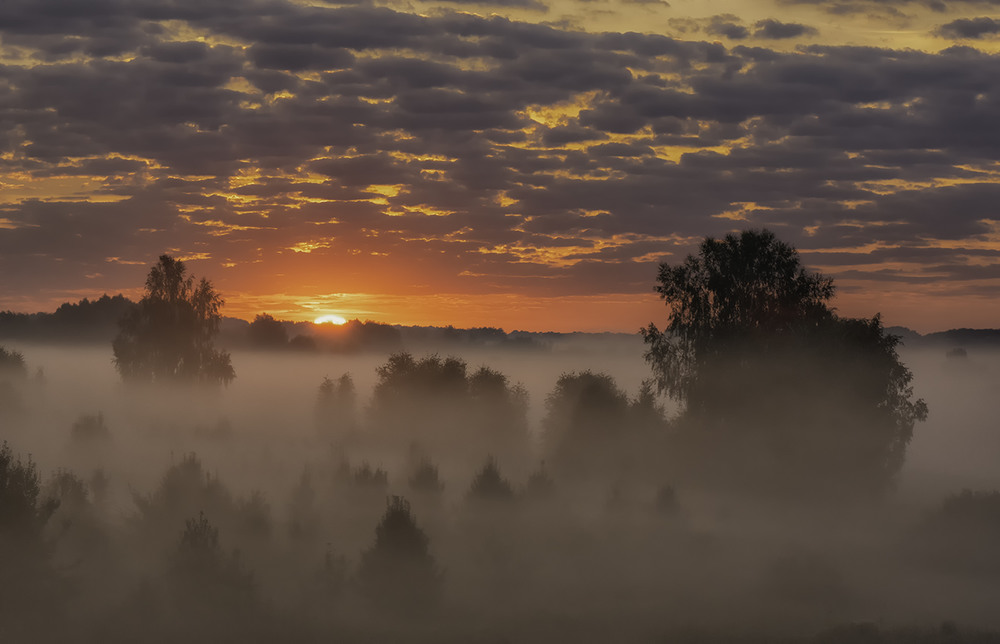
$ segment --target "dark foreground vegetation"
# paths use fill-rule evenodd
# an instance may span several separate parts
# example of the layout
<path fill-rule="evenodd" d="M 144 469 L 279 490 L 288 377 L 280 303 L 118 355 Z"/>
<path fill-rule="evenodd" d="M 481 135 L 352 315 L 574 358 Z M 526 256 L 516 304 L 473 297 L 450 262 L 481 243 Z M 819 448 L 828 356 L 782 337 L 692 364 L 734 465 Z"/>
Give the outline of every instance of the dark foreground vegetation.
<path fill-rule="evenodd" d="M 699 255 L 661 272 L 657 288 L 671 307 L 668 328 L 644 330 L 653 378 L 631 392 L 599 368 L 563 373 L 539 400 L 499 370 L 458 357 L 398 352 L 381 358 L 369 389 L 343 371 L 309 384 L 309 414 L 291 407 L 236 423 L 221 415 L 206 423 L 238 374 L 228 353 L 215 346 L 221 301 L 208 282 L 196 282 L 167 257 L 151 272 L 145 299 L 126 313 L 112 354 L 121 382 L 116 399 L 100 410 L 70 395 L 56 400 L 44 374 L 31 375 L 30 356 L 3 348 L 0 361 L 0 642 L 626 642 L 949 643 L 1000 642 L 996 587 L 1000 579 L 1000 492 L 957 490 L 946 498 L 903 502 L 894 489 L 915 426 L 929 414 L 880 319 L 841 319 L 828 305 L 834 284 L 801 268 L 794 251 L 764 231 L 705 242 Z M 285 341 L 266 319 L 257 328 L 262 343 Z M 25 447 L 47 445 L 44 470 Z M 545 408 L 532 423 L 532 405 Z"/>

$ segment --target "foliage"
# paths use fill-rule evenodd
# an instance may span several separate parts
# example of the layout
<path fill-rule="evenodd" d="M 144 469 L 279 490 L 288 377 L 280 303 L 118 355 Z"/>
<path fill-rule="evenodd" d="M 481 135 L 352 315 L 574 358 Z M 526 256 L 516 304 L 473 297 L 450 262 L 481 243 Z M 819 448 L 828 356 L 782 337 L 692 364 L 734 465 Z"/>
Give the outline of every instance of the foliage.
<path fill-rule="evenodd" d="M 238 527 L 243 534 L 258 538 L 266 538 L 270 536 L 273 528 L 270 506 L 262 492 L 258 490 L 253 490 L 249 497 L 238 499 L 235 505 L 235 517 Z"/>
<path fill-rule="evenodd" d="M 417 464 L 413 473 L 409 480 L 409 486 L 414 492 L 427 493 L 439 493 L 443 490 L 444 484 L 440 479 L 438 467 L 425 458 L 422 458 Z"/>
<path fill-rule="evenodd" d="M 912 375 L 897 356 L 898 337 L 886 333 L 878 315 L 870 319 L 839 318 L 827 304 L 834 292 L 832 279 L 805 271 L 795 250 L 767 231 L 747 231 L 721 240 L 705 239 L 698 253 L 677 266 L 661 265 L 656 289 L 670 308 L 669 324 L 662 333 L 653 323 L 642 332 L 648 347 L 646 358 L 653 368 L 658 388 L 685 403 L 685 426 L 727 438 L 714 440 L 715 448 L 760 465 L 757 471 L 775 485 L 810 482 L 828 492 L 880 490 L 890 483 L 900 467 L 915 423 L 927 417 L 925 402 L 913 399 Z"/>
<path fill-rule="evenodd" d="M 373 468 L 367 461 L 363 461 L 361 465 L 354 470 L 353 475 L 353 483 L 357 488 L 366 489 L 384 490 L 388 485 L 388 473 L 381 468 Z"/>
<path fill-rule="evenodd" d="M 176 601 L 183 612 L 210 614 L 220 610 L 243 610 L 249 607 L 253 598 L 254 590 L 253 575 L 243 567 L 238 551 L 227 555 L 220 546 L 218 529 L 209 522 L 203 512 L 197 519 L 191 518 L 187 519 L 176 548 L 170 559 L 169 578 L 172 583 Z"/>
<path fill-rule="evenodd" d="M 134 304 L 122 295 L 111 296 L 105 295 L 95 300 L 83 299 L 76 303 L 63 303 L 52 313 L 16 313 L 9 311 L 0 312 L 0 337 L 50 341 L 70 341 L 76 343 L 83 341 L 109 342 L 114 338 L 118 328 L 118 320 Z"/>
<path fill-rule="evenodd" d="M 390 355 L 387 362 L 376 369 L 378 377 L 373 393 L 371 415 L 376 427 L 389 433 L 405 434 L 422 442 L 437 439 L 451 447 L 455 445 L 481 445 L 494 452 L 513 456 L 526 450 L 527 436 L 527 394 L 522 386 L 510 383 L 505 375 L 483 366 L 470 375 L 466 362 L 457 358 L 432 355 L 417 359 L 407 352 Z"/>
<path fill-rule="evenodd" d="M 15 456 L 5 440 L 0 446 L 0 639 L 15 641 L 38 641 L 40 631 L 51 626 L 49 612 L 58 614 L 66 597 L 65 582 L 52 565 L 52 546 L 43 535 L 44 528 L 59 505 L 58 500 L 44 498 L 36 465 L 30 458 L 26 462 Z"/>
<path fill-rule="evenodd" d="M 835 292 L 832 280 L 819 274 L 810 274 L 802 267 L 795 248 L 778 240 L 771 232 L 764 230 L 725 236 L 724 240 L 704 239 L 697 256 L 689 256 L 680 265 L 661 264 L 655 289 L 671 309 L 669 323 L 662 334 L 652 323 L 642 334 L 650 346 L 646 358 L 652 363 L 660 389 L 686 402 L 689 408 L 708 406 L 714 401 L 712 374 L 705 369 L 717 357 L 729 358 L 731 351 L 752 345 L 765 347 L 802 327 L 830 317 L 831 313 L 826 304 Z"/>
<path fill-rule="evenodd" d="M 270 349 L 286 347 L 289 343 L 288 334 L 283 324 L 267 313 L 257 315 L 248 328 L 248 335 L 251 345 L 258 348 L 265 348 Z"/>
<path fill-rule="evenodd" d="M 163 254 L 147 276 L 144 297 L 120 319 L 120 331 L 113 344 L 115 366 L 124 380 L 155 382 L 199 382 L 228 384 L 235 376 L 228 353 L 215 349 L 213 341 L 218 332 L 221 319 L 220 310 L 224 302 L 208 280 L 202 279 L 196 283 L 194 276 L 188 276 L 184 262 Z"/>
<path fill-rule="evenodd" d="M 632 401 L 609 374 L 587 371 L 562 374 L 546 400 L 546 414 L 542 421 L 546 448 L 557 470 L 589 475 L 595 471 L 624 466 L 630 462 L 634 467 L 639 456 L 648 451 L 649 440 L 656 438 L 647 434 L 649 430 L 662 430 L 664 426 L 662 411 L 648 387 L 644 387 Z"/>
<path fill-rule="evenodd" d="M 12 449 L 5 440 L 0 446 L 0 536 L 4 541 L 25 544 L 37 544 L 41 542 L 43 528 L 59 504 L 56 500 L 45 500 L 41 498 L 41 483 L 36 464 L 30 459 L 22 461 L 20 457 L 15 458 Z"/>
<path fill-rule="evenodd" d="M 377 608 L 397 613 L 411 613 L 432 607 L 439 597 L 441 582 L 441 576 L 429 551 L 429 539 L 417 525 L 408 502 L 401 497 L 393 496 L 388 500 L 386 512 L 376 527 L 374 544 L 362 554 L 357 580 L 361 591 Z"/>
<path fill-rule="evenodd" d="M 452 357 L 442 359 L 435 354 L 416 361 L 410 353 L 397 353 L 391 355 L 386 363 L 376 368 L 378 378 L 373 395 L 376 403 L 387 402 L 393 398 L 431 396 L 452 396 L 456 399 L 468 392 L 465 361 Z"/>
<path fill-rule="evenodd" d="M 139 526 L 148 538 L 158 538 L 172 526 L 178 524 L 196 510 L 207 512 L 215 517 L 233 518 L 236 514 L 236 505 L 229 492 L 219 479 L 207 472 L 195 453 L 184 454 L 179 462 L 171 466 L 164 474 L 155 490 L 149 495 L 134 495 L 133 499 L 139 511 Z"/>
<path fill-rule="evenodd" d="M 476 501 L 508 501 L 513 499 L 514 493 L 509 481 L 502 476 L 495 458 L 490 456 L 474 478 L 469 491 L 468 499 Z"/>
<path fill-rule="evenodd" d="M 575 434 L 577 438 L 588 435 L 617 432 L 628 409 L 628 397 L 619 387 L 612 376 L 587 370 L 579 373 L 567 373 L 560 376 L 553 390 L 546 399 L 546 414 L 543 425 L 551 440 L 561 439 L 568 433 Z"/>
<path fill-rule="evenodd" d="M 13 350 L 9 350 L 0 345 L 0 377 L 23 379 L 27 377 L 27 369 L 23 354 Z"/>
<path fill-rule="evenodd" d="M 0 416 L 23 411 L 24 404 L 15 382 L 24 380 L 27 376 L 27 369 L 23 355 L 19 352 L 0 346 Z"/>
<path fill-rule="evenodd" d="M 316 405 L 316 420 L 320 429 L 342 431 L 355 429 L 357 418 L 357 397 L 355 385 L 350 374 L 343 374 L 336 381 L 324 376 L 318 390 Z"/>
<path fill-rule="evenodd" d="M 85 481 L 73 472 L 63 469 L 58 469 L 47 483 L 45 487 L 45 498 L 57 500 L 60 508 L 60 513 L 63 509 L 78 510 L 89 506 L 89 490 Z"/>

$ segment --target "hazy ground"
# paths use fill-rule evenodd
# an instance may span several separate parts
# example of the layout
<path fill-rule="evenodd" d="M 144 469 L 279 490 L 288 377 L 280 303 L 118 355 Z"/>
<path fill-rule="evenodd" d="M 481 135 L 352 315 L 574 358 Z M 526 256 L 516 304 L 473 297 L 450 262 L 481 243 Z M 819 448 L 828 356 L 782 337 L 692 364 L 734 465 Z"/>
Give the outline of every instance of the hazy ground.
<path fill-rule="evenodd" d="M 964 361 L 946 358 L 944 349 L 904 350 L 901 357 L 914 373 L 914 393 L 927 401 L 931 412 L 927 422 L 917 425 L 900 480 L 900 491 L 944 494 L 963 488 L 1000 488 L 1000 360 L 1000 351 L 972 350 Z M 227 418 L 235 432 L 266 433 L 284 436 L 310 436 L 314 434 L 314 407 L 321 378 L 350 374 L 357 387 L 360 406 L 365 407 L 376 379 L 376 369 L 389 355 L 372 353 L 340 355 L 237 351 L 232 356 L 238 378 L 227 388 L 202 398 L 201 404 L 185 409 L 182 416 L 208 428 Z M 109 347 L 37 345 L 9 342 L 4 345 L 24 353 L 31 374 L 42 368 L 45 380 L 45 402 L 30 423 L 40 429 L 23 436 L 28 443 L 21 448 L 33 453 L 43 467 L 59 465 L 55 459 L 66 430 L 80 414 L 102 411 L 117 437 L 128 440 L 130 423 L 142 425 L 159 411 L 168 417 L 175 411 L 169 402 L 157 411 L 155 399 L 127 402 L 128 393 L 115 373 Z M 643 380 L 652 376 L 642 357 L 644 346 L 638 337 L 633 341 L 588 346 L 581 341 L 555 345 L 550 353 L 474 350 L 448 353 L 464 359 L 471 369 L 485 365 L 506 374 L 511 381 L 522 383 L 529 391 L 529 424 L 537 435 L 546 397 L 561 374 L 589 369 L 610 374 L 628 393 L 635 393 Z M 674 406 L 664 400 L 668 416 Z"/>
<path fill-rule="evenodd" d="M 336 355 L 237 351 L 232 357 L 238 378 L 227 388 L 211 392 L 146 390 L 122 386 L 112 365 L 110 348 L 6 344 L 23 353 L 35 381 L 25 388 L 25 413 L 0 425 L 0 437 L 36 461 L 44 480 L 61 467 L 85 477 L 100 467 L 110 482 L 101 513 L 104 529 L 130 563 L 94 578 L 114 578 L 120 587 L 92 610 L 109 611 L 131 592 L 175 544 L 184 523 L 168 524 L 161 537 L 136 551 L 131 542 L 137 498 L 157 490 L 167 468 L 195 452 L 206 470 L 239 499 L 261 491 L 274 529 L 262 542 L 222 529 L 221 542 L 241 545 L 260 591 L 273 605 L 296 614 L 300 581 L 330 547 L 343 558 L 348 577 L 356 569 L 390 493 L 413 497 L 415 516 L 430 538 L 430 549 L 445 572 L 446 608 L 457 641 L 472 634 L 475 641 L 589 641 L 655 641 L 679 629 L 801 634 L 848 622 L 928 626 L 952 619 L 978 627 L 1000 627 L 994 610 L 996 571 L 912 565 L 908 535 L 944 498 L 963 489 L 1000 489 L 1000 353 L 971 350 L 967 359 L 946 358 L 944 349 L 901 352 L 914 372 L 915 393 L 931 407 L 928 421 L 917 426 L 896 491 L 885 503 L 831 519 L 819 511 L 800 514 L 679 488 L 679 510 L 666 518 L 656 511 L 657 486 L 673 481 L 669 470 L 631 481 L 626 474 L 556 482 L 558 495 L 549 505 L 522 505 L 516 514 L 483 514 L 469 509 L 469 484 L 491 450 L 474 448 L 427 454 L 440 468 L 446 490 L 437 502 L 415 498 L 407 482 L 413 459 L 410 445 L 346 441 L 317 432 L 315 408 L 320 381 L 350 373 L 357 387 L 359 413 L 363 420 L 383 354 Z M 520 491 L 544 459 L 541 425 L 546 399 L 561 374 L 588 369 L 608 373 L 631 395 L 649 375 L 639 338 L 632 342 L 556 344 L 550 352 L 472 351 L 457 354 L 472 370 L 487 365 L 528 389 L 529 452 L 499 461 L 500 472 Z M 296 490 L 307 470 L 315 477 L 320 532 L 306 546 L 288 537 Z M 347 492 L 334 481 L 337 467 L 346 461 L 353 468 L 365 461 L 388 472 L 388 486 L 369 492 Z M 72 441 L 70 428 L 83 414 L 103 413 L 112 440 L 95 446 Z M 350 615 L 340 615 L 332 626 L 321 617 L 307 622 L 316 631 L 364 628 Z M 191 506 L 184 516 L 196 516 L 202 508 Z"/>

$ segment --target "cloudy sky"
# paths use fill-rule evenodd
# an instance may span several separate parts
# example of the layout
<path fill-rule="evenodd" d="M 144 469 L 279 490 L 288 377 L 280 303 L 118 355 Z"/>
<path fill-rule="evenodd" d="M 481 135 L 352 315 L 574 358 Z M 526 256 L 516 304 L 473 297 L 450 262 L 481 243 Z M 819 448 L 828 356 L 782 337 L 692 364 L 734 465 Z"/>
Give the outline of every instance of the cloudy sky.
<path fill-rule="evenodd" d="M 1000 324 L 1000 0 L 523 0 L 426 2 L 345 0 L 6 0 L 0 3 L 0 310 L 49 311 L 64 301 L 121 292 L 138 297 L 148 267 L 165 251 L 185 259 L 194 274 L 211 278 L 227 300 L 225 314 L 248 318 L 263 310 L 285 319 L 311 319 L 325 312 L 390 322 L 544 330 L 633 330 L 666 314 L 652 290 L 658 261 L 679 262 L 704 236 L 767 226 L 799 249 L 806 264 L 836 278 L 840 313 L 861 316 L 882 312 L 886 322 L 924 330 Z"/>

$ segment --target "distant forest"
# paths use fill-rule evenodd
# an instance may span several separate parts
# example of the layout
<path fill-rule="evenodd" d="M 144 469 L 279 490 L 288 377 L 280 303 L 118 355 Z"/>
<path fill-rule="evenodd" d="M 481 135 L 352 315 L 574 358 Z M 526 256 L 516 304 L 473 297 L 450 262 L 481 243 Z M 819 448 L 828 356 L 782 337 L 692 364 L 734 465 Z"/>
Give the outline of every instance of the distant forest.
<path fill-rule="evenodd" d="M 260 314 L 254 322 L 223 316 L 218 342 L 220 346 L 227 348 L 344 352 L 393 351 L 408 349 L 411 345 L 448 347 L 475 346 L 542 351 L 551 348 L 553 342 L 575 338 L 593 340 L 621 340 L 635 335 L 626 333 L 573 333 L 514 331 L 509 332 L 497 327 L 457 328 L 453 327 L 392 325 L 373 321 L 352 320 L 342 326 L 325 325 L 319 326 L 312 323 L 277 320 L 267 314 Z M 85 298 L 75 303 L 64 303 L 53 312 L 23 313 L 0 310 L 0 339 L 7 340 L 106 344 L 118 334 L 120 319 L 134 303 L 123 295 L 105 295 L 93 300 Z M 973 329 L 965 328 L 922 334 L 903 326 L 886 327 L 886 332 L 900 337 L 903 346 L 910 348 L 938 346 L 951 349 L 978 347 L 1000 347 L 1000 329 Z M 274 323 L 279 328 L 277 333 L 254 333 L 255 321 L 258 327 Z"/>
<path fill-rule="evenodd" d="M 493 326 L 463 329 L 452 327 L 392 325 L 373 321 L 351 320 L 340 326 L 278 320 L 267 314 L 260 314 L 253 322 L 231 317 L 222 317 L 218 344 L 224 348 L 271 349 L 347 352 L 366 351 L 395 351 L 407 348 L 411 345 L 451 347 L 499 347 L 507 349 L 546 350 L 557 340 L 580 337 L 591 339 L 629 337 L 634 334 L 507 331 Z M 135 303 L 121 294 L 110 296 L 106 294 L 95 300 L 85 298 L 76 303 L 64 303 L 51 313 L 21 313 L 0 310 L 0 339 L 10 340 L 107 344 L 117 335 L 121 318 Z"/>

